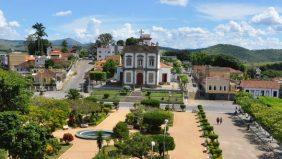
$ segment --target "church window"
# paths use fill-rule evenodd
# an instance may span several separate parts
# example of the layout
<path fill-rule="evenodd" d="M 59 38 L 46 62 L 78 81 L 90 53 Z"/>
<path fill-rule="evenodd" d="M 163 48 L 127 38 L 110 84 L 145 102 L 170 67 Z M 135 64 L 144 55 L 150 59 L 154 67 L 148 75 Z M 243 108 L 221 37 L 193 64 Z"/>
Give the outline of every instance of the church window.
<path fill-rule="evenodd" d="M 142 67 L 143 65 L 143 60 L 144 56 L 143 55 L 139 55 L 138 54 L 137 59 L 138 66 Z"/>
<path fill-rule="evenodd" d="M 153 73 L 149 73 L 149 83 L 154 83 L 154 74 Z"/>
<path fill-rule="evenodd" d="M 128 72 L 126 74 L 126 81 L 127 83 L 131 83 L 131 74 L 132 73 Z"/>
<path fill-rule="evenodd" d="M 155 57 L 154 56 L 150 56 L 149 59 L 149 66 L 154 66 L 155 64 Z"/>
<path fill-rule="evenodd" d="M 132 64 L 132 56 L 126 56 L 126 66 L 131 66 Z"/>

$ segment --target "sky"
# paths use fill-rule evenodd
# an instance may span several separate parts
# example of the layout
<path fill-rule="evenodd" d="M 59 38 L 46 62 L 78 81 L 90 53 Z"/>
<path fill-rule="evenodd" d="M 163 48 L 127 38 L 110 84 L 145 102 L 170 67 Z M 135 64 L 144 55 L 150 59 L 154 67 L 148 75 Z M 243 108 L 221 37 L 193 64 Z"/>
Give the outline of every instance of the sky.
<path fill-rule="evenodd" d="M 0 39 L 6 39 L 15 40 L 24 39 L 30 34 L 34 33 L 31 27 L 37 22 L 43 23 L 46 28 L 48 39 L 52 40 L 66 38 L 72 38 L 83 43 L 94 42 L 99 34 L 108 32 L 112 34 L 115 40 L 124 39 L 131 37 L 137 37 L 141 34 L 139 32 L 142 28 L 146 33 L 150 33 L 154 42 L 158 42 L 162 46 L 184 49 L 188 48 L 192 49 L 206 47 L 221 43 L 222 44 L 231 44 L 241 46 L 250 49 L 262 49 L 273 48 L 282 49 L 282 0 L 180 0 L 77 0 L 0 0 Z"/>

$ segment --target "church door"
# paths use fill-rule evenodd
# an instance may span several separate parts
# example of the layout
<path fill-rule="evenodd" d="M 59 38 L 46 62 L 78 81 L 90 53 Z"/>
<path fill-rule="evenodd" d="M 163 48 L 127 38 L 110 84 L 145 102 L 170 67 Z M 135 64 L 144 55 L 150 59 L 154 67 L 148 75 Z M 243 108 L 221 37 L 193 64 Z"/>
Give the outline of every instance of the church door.
<path fill-rule="evenodd" d="M 137 78 L 137 85 L 142 85 L 143 83 L 143 73 L 138 73 L 137 76 L 136 80 Z"/>
<path fill-rule="evenodd" d="M 162 82 L 165 83 L 167 82 L 167 74 L 165 73 L 166 74 L 162 74 Z"/>

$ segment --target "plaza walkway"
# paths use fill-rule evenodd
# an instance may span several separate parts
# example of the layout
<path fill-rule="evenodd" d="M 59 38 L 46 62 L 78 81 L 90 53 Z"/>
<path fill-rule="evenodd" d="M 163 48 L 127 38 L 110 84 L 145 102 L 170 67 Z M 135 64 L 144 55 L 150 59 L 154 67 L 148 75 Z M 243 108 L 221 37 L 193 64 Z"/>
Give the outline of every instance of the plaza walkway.
<path fill-rule="evenodd" d="M 234 118 L 230 115 L 221 113 L 210 112 L 206 114 L 208 118 L 210 123 L 214 126 L 215 131 L 219 136 L 219 141 L 221 145 L 221 147 L 223 151 L 223 157 L 227 159 L 258 159 L 263 158 L 264 155 L 266 155 L 266 151 L 264 150 L 265 146 L 261 146 L 261 143 L 258 143 L 255 139 L 255 138 L 254 134 L 250 133 L 251 132 L 246 131 L 246 127 L 242 125 Z M 220 125 L 216 125 L 216 118 L 218 117 L 222 117 L 224 122 Z"/>
<path fill-rule="evenodd" d="M 199 127 L 197 126 L 195 114 L 188 112 L 175 112 L 174 115 L 174 123 L 173 127 L 169 128 L 169 132 L 174 138 L 176 146 L 174 151 L 169 152 L 171 159 L 206 159 L 207 155 L 203 153 L 204 147 L 200 144 L 204 141 L 203 140 L 200 136 Z"/>
<path fill-rule="evenodd" d="M 80 139 L 75 137 L 75 138 L 73 142 L 73 146 L 69 149 L 63 154 L 61 156 L 59 159 L 91 159 L 97 154 L 98 150 L 96 142 L 96 140 L 86 140 Z M 124 121 L 126 116 L 126 114 L 130 111 L 127 109 L 119 109 L 118 111 L 113 113 L 101 123 L 95 127 L 84 128 L 80 128 L 67 130 L 61 130 L 54 132 L 54 136 L 58 138 L 62 138 L 63 134 L 68 132 L 74 135 L 77 131 L 82 130 L 112 130 L 115 125 L 120 121 Z"/>

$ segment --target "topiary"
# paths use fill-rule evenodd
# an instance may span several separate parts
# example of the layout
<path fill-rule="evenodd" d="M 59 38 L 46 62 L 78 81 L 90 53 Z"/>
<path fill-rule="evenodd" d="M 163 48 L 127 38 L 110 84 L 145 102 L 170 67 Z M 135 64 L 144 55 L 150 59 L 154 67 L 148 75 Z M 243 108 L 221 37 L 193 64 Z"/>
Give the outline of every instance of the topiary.
<path fill-rule="evenodd" d="M 65 133 L 63 136 L 63 141 L 67 144 L 69 144 L 72 140 L 73 142 L 74 138 L 72 134 L 70 133 Z"/>

